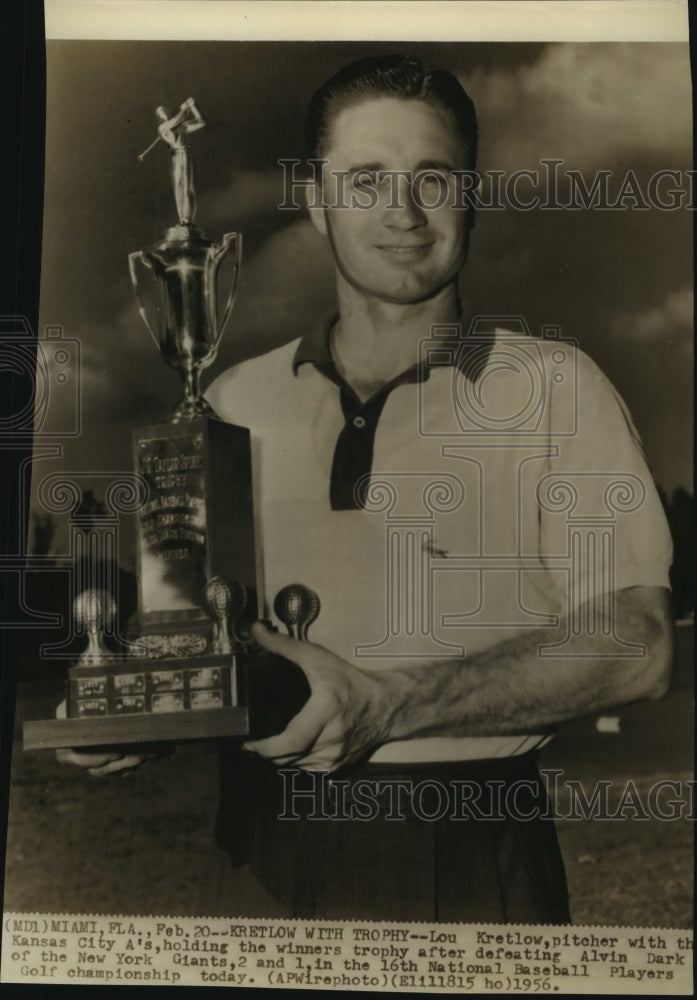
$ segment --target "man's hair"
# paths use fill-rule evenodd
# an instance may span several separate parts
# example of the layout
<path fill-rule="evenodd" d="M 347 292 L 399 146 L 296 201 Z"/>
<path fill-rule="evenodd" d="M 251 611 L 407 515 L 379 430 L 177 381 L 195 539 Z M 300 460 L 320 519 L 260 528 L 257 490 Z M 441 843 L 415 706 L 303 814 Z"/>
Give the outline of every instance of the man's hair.
<path fill-rule="evenodd" d="M 453 74 L 443 70 L 425 71 L 420 61 L 397 55 L 364 58 L 345 66 L 319 88 L 310 101 L 306 121 L 306 137 L 310 158 L 321 158 L 327 148 L 332 125 L 340 112 L 346 108 L 371 98 L 392 97 L 417 100 L 445 110 L 450 114 L 467 151 L 469 170 L 476 167 L 478 129 L 475 107 L 471 99 Z"/>

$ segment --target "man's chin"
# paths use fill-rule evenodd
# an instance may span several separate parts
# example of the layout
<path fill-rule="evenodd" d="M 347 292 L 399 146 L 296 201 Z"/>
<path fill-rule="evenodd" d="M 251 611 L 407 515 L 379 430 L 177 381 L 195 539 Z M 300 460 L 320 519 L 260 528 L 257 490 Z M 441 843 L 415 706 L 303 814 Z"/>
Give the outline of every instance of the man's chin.
<path fill-rule="evenodd" d="M 438 281 L 425 276 L 400 274 L 375 275 L 380 281 L 364 282 L 338 266 L 338 272 L 346 283 L 368 300 L 394 305 L 413 306 L 435 299 L 448 286 L 457 283 L 457 276 Z"/>
<path fill-rule="evenodd" d="M 374 298 L 389 304 L 409 306 L 426 303 L 437 298 L 445 286 L 441 284 L 436 287 L 430 286 L 416 286 L 387 289 L 371 293 Z"/>

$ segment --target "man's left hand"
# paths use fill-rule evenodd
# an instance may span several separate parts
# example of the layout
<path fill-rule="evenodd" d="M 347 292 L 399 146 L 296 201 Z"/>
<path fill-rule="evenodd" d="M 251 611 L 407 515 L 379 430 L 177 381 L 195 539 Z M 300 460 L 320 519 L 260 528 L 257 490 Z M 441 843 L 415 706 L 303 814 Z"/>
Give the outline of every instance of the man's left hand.
<path fill-rule="evenodd" d="M 271 632 L 258 622 L 252 628 L 253 636 L 262 648 L 296 663 L 305 673 L 311 689 L 310 698 L 279 735 L 244 743 L 243 749 L 254 752 L 281 765 L 288 764 L 307 770 L 332 771 L 356 762 L 385 740 L 388 709 L 385 686 L 379 676 L 351 665 L 324 647 Z"/>

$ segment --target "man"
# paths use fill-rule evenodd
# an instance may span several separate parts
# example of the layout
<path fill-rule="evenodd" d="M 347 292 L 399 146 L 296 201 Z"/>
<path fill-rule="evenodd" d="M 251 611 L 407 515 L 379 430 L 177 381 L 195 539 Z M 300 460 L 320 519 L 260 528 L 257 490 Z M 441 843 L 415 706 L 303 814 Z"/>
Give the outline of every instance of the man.
<path fill-rule="evenodd" d="M 495 373 L 511 351 L 504 335 L 452 355 L 460 368 L 421 366 L 420 344 L 436 329 L 453 329 L 463 322 L 456 281 L 468 254 L 472 215 L 456 186 L 476 164 L 476 118 L 471 101 L 449 73 L 426 74 L 414 61 L 394 58 L 362 61 L 341 71 L 314 97 L 307 122 L 311 156 L 324 160 L 320 190 L 309 192 L 310 219 L 330 243 L 336 263 L 338 316 L 332 324 L 218 379 L 208 395 L 225 419 L 250 423 L 258 444 L 257 486 L 267 594 L 295 578 L 317 590 L 324 607 L 307 645 L 254 626 L 259 644 L 302 666 L 313 695 L 282 733 L 245 746 L 276 767 L 333 773 L 342 793 L 369 779 L 395 791 L 407 776 L 452 788 L 463 777 L 482 783 L 530 781 L 539 804 L 534 750 L 556 725 L 572 718 L 665 693 L 671 658 L 667 594 L 670 547 L 668 532 L 631 422 L 611 387 L 584 356 L 578 355 L 579 396 L 546 374 L 543 431 L 517 437 L 498 434 L 494 423 L 454 427 L 455 401 L 474 383 L 490 394 L 489 413 L 517 413 L 525 403 L 520 378 Z M 268 886 L 298 914 L 448 919 L 568 920 L 562 867 L 550 822 L 500 821 L 388 820 L 390 802 L 371 820 L 277 820 L 302 809 L 299 791 L 318 787 L 260 765 L 255 788 L 268 779 L 252 825 L 252 865 Z M 538 489 L 575 473 L 596 475 L 581 501 L 600 515 L 598 489 L 609 477 L 638 483 L 644 502 L 615 529 L 612 584 L 584 563 L 561 582 L 553 558 L 564 550 L 566 537 Z M 435 571 L 420 587 L 433 607 L 409 624 L 407 607 L 397 625 L 388 605 L 409 586 L 408 559 L 522 552 L 538 558 L 479 577 L 492 613 L 476 622 L 477 588 L 472 571 Z M 394 508 L 418 525 L 422 544 L 400 550 L 386 513 L 371 503 L 371 484 L 394 490 Z M 464 494 L 462 502 L 425 524 L 422 475 Z M 565 411 L 579 408 L 579 433 L 565 437 Z M 512 582 L 531 615 L 505 604 Z M 602 639 L 612 633 L 646 654 L 625 658 L 631 647 Z M 545 365 L 560 345 L 539 344 Z M 485 513 L 474 498 L 486 479 Z M 400 640 L 383 642 L 386 620 Z M 524 492 L 504 492 L 521 474 Z M 571 637 L 557 657 L 549 653 L 567 634 Z M 424 635 L 424 618 L 432 611 L 436 625 Z"/>
<path fill-rule="evenodd" d="M 222 418 L 250 426 L 256 447 L 255 483 L 265 594 L 297 579 L 318 592 L 323 609 L 306 644 L 254 625 L 259 645 L 301 666 L 312 695 L 283 731 L 223 755 L 220 839 L 295 916 L 425 920 L 564 922 L 570 920 L 564 872 L 537 767 L 537 750 L 563 721 L 665 693 L 672 661 L 667 589 L 671 550 L 668 530 L 632 423 L 613 390 L 589 359 L 566 344 L 471 328 L 462 315 L 457 281 L 468 255 L 473 216 L 462 189 L 475 166 L 477 130 L 474 106 L 454 77 L 400 57 L 363 60 L 341 71 L 314 96 L 307 119 L 311 156 L 324 162 L 308 194 L 311 222 L 330 242 L 336 265 L 338 314 L 305 337 L 222 375 L 207 394 Z M 613 490 L 624 490 L 624 506 L 609 501 Z M 561 503 L 563 488 L 577 500 Z M 608 531 L 594 534 L 599 517 Z"/>

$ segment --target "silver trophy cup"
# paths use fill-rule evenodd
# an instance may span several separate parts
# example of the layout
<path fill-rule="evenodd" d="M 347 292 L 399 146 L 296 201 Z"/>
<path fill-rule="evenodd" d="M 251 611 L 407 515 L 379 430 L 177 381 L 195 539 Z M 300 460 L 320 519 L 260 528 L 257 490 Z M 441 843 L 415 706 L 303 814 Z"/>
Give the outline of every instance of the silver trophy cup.
<path fill-rule="evenodd" d="M 222 335 L 234 304 L 240 265 L 242 239 L 239 233 L 226 233 L 217 244 L 206 237 L 194 223 L 195 199 L 192 162 L 186 136 L 206 124 L 190 98 L 182 104 L 176 115 L 170 117 L 163 107 L 156 112 L 161 122 L 155 142 L 163 140 L 170 146 L 172 157 L 172 184 L 180 223 L 167 230 L 164 239 L 148 248 L 129 254 L 129 271 L 140 314 L 166 362 L 180 372 L 184 380 L 184 394 L 170 419 L 174 422 L 215 414 L 200 392 L 200 372 L 215 361 Z M 223 259 L 229 255 L 232 263 L 228 294 L 220 315 L 218 308 L 218 269 Z M 150 272 L 150 282 L 155 285 L 153 317 L 149 317 L 141 291 L 138 269 Z"/>

